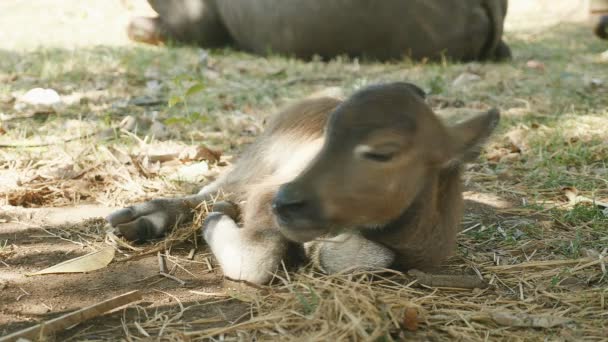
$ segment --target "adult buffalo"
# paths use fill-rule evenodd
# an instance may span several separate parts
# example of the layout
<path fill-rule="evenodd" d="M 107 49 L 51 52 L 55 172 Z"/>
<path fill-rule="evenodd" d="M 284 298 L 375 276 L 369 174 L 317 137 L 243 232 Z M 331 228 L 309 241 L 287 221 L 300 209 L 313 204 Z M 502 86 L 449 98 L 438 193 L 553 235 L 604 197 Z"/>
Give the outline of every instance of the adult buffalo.
<path fill-rule="evenodd" d="M 400 59 L 404 57 L 438 59 L 444 57 L 459 60 L 503 59 L 510 57 L 510 50 L 502 39 L 504 19 L 507 11 L 507 0 L 302 0 L 298 1 L 274 0 L 147 0 L 159 16 L 155 18 L 134 17 L 128 28 L 129 35 L 133 40 L 154 43 L 170 40 L 186 43 L 193 43 L 203 47 L 217 47 L 230 45 L 258 54 L 276 53 L 308 59 L 316 55 L 326 59 L 341 55 L 382 60 Z"/>

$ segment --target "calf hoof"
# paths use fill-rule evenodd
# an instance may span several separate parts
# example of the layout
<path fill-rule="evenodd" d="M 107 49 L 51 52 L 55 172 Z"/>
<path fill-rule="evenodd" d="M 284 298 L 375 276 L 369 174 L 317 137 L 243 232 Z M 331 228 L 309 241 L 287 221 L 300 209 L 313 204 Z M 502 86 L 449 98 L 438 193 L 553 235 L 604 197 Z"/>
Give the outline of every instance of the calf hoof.
<path fill-rule="evenodd" d="M 115 211 L 105 218 L 117 232 L 128 240 L 133 241 L 144 241 L 164 236 L 171 228 L 180 223 L 191 219 L 192 215 L 191 204 L 183 199 L 157 199 L 138 204 Z"/>
<path fill-rule="evenodd" d="M 235 221 L 238 221 L 239 215 L 240 214 L 239 209 L 237 205 L 231 202 L 227 201 L 219 201 L 215 203 L 214 203 L 211 211 L 214 212 L 221 213 L 227 215 Z"/>
<path fill-rule="evenodd" d="M 155 45 L 162 44 L 165 40 L 162 30 L 160 20 L 159 18 L 137 17 L 133 17 L 129 23 L 127 29 L 127 34 L 130 39 L 137 42 L 145 43 Z"/>
<path fill-rule="evenodd" d="M 133 221 L 126 223 L 117 225 L 116 228 L 118 235 L 124 237 L 126 240 L 131 241 L 143 242 L 152 239 L 161 237 L 165 234 L 165 230 L 162 227 L 166 225 L 167 218 L 161 213 L 158 213 L 150 215 L 144 216 L 138 218 Z M 130 210 L 129 208 L 122 210 Z"/>

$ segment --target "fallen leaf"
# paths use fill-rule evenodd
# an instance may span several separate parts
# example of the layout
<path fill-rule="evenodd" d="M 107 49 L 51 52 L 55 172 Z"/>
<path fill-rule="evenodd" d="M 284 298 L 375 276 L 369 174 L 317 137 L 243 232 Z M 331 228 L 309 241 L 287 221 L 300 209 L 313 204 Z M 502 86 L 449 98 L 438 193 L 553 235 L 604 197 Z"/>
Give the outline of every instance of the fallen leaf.
<path fill-rule="evenodd" d="M 213 150 L 203 145 L 199 145 L 197 146 L 191 146 L 186 148 L 180 153 L 179 158 L 181 162 L 190 161 L 199 161 L 203 160 L 207 161 L 211 163 L 215 163 L 219 161 L 221 156 L 221 152 Z"/>
<path fill-rule="evenodd" d="M 136 130 L 140 132 L 149 130 L 153 124 L 153 122 L 150 118 L 144 117 L 136 117 L 128 115 L 119 123 L 118 127 L 127 131 L 132 132 Z"/>
<path fill-rule="evenodd" d="M 68 260 L 58 264 L 34 273 L 27 274 L 27 276 L 62 273 L 82 273 L 97 270 L 105 267 L 113 260 L 115 253 L 115 249 L 112 247 L 106 247 L 100 250 L 72 259 Z"/>
<path fill-rule="evenodd" d="M 8 203 L 13 206 L 32 207 L 36 207 L 44 205 L 47 201 L 47 197 L 51 192 L 48 187 L 44 187 L 39 189 L 34 190 L 28 189 L 22 189 L 8 194 Z"/>
<path fill-rule="evenodd" d="M 534 70 L 544 71 L 545 69 L 545 64 L 537 60 L 530 60 L 526 62 L 526 67 L 530 69 L 536 69 Z"/>
<path fill-rule="evenodd" d="M 490 315 L 493 321 L 499 325 L 515 327 L 549 328 L 565 324 L 571 322 L 572 320 L 568 318 L 558 316 L 540 315 L 531 315 L 524 313 L 493 312 Z"/>
<path fill-rule="evenodd" d="M 461 74 L 453 81 L 452 85 L 455 87 L 459 87 L 470 84 L 471 83 L 477 82 L 481 80 L 481 78 L 479 75 L 468 72 L 465 72 Z"/>
<path fill-rule="evenodd" d="M 125 117 L 124 117 L 119 124 L 118 127 L 123 129 L 127 131 L 133 131 L 135 128 L 137 124 L 135 117 L 129 115 Z"/>
<path fill-rule="evenodd" d="M 191 165 L 185 166 L 177 170 L 178 171 L 170 176 L 169 175 L 169 179 L 175 181 L 182 181 L 194 183 L 197 182 L 202 181 L 209 170 L 209 166 L 206 162 L 202 161 Z"/>
<path fill-rule="evenodd" d="M 107 148 L 110 152 L 120 163 L 125 164 L 131 163 L 131 158 L 128 153 L 127 153 L 118 147 L 114 146 L 108 146 Z"/>
<path fill-rule="evenodd" d="M 418 312 L 415 308 L 411 307 L 409 307 L 405 309 L 405 311 L 403 321 L 403 326 L 406 330 L 411 331 L 415 331 L 418 329 L 418 325 L 419 321 Z"/>
<path fill-rule="evenodd" d="M 148 156 L 150 161 L 153 162 L 161 162 L 163 163 L 177 159 L 179 155 L 178 153 L 166 153 L 164 154 L 160 154 L 150 155 Z"/>
<path fill-rule="evenodd" d="M 38 170 L 38 175 L 45 179 L 71 179 L 75 177 L 81 173 L 75 169 L 75 165 L 71 162 L 63 162 L 65 163 L 51 164 L 46 166 Z"/>
<path fill-rule="evenodd" d="M 597 206 L 602 209 L 608 208 L 608 202 L 604 202 L 593 199 L 580 195 L 578 191 L 575 187 L 565 187 L 561 190 L 568 199 L 570 204 L 574 206 L 575 205 L 581 203 L 589 203 Z"/>
<path fill-rule="evenodd" d="M 507 133 L 505 136 L 508 141 L 512 147 L 511 152 L 524 152 L 529 149 L 527 142 L 527 138 L 529 131 L 528 129 L 523 127 L 519 127 Z"/>
<path fill-rule="evenodd" d="M 140 151 L 135 154 L 140 158 L 149 157 L 150 162 L 154 162 L 159 161 L 164 163 L 165 162 L 177 159 L 180 153 L 184 149 L 184 145 L 169 141 L 157 141 L 157 142 L 146 144 Z"/>
<path fill-rule="evenodd" d="M 131 156 L 131 161 L 140 174 L 146 178 L 150 178 L 158 174 L 158 172 L 160 169 L 160 161 L 151 162 L 149 158 L 145 155 L 142 159 L 135 156 Z"/>
<path fill-rule="evenodd" d="M 503 158 L 508 158 L 505 160 L 508 160 L 512 158 L 509 156 L 512 152 L 508 149 L 503 147 L 499 147 L 491 151 L 488 151 L 486 155 L 486 159 L 490 162 L 495 163 L 497 163 L 503 160 Z"/>

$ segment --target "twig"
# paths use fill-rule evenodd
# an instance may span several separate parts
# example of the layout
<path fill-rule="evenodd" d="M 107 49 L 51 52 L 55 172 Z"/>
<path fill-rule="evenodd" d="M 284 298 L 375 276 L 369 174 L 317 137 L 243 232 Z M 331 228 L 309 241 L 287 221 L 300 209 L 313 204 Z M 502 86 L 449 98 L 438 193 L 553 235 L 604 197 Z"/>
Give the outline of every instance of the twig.
<path fill-rule="evenodd" d="M 100 135 L 105 132 L 114 132 L 114 128 L 109 128 L 111 129 L 106 129 L 100 130 L 90 133 L 77 136 L 56 141 L 53 142 L 37 143 L 21 142 L 0 144 L 0 148 L 13 148 L 36 147 L 43 147 L 62 144 L 74 141 L 89 138 L 98 135 Z"/>
<path fill-rule="evenodd" d="M 93 305 L 61 316 L 57 318 L 38 324 L 34 326 L 14 333 L 4 337 L 0 338 L 0 342 L 16 341 L 22 338 L 36 340 L 43 336 L 49 335 L 103 314 L 111 310 L 141 299 L 143 297 L 138 289 Z"/>
<path fill-rule="evenodd" d="M 478 276 L 457 274 L 458 275 L 450 275 L 430 274 L 417 270 L 410 270 L 408 274 L 417 278 L 419 283 L 431 287 L 442 287 L 463 288 L 467 289 L 480 288 L 484 288 L 489 285 L 484 280 L 479 278 Z"/>
<path fill-rule="evenodd" d="M 228 294 L 223 292 L 205 292 L 193 290 L 190 290 L 189 292 L 194 294 L 207 296 L 216 297 L 232 297 Z"/>
<path fill-rule="evenodd" d="M 186 282 L 174 276 L 167 273 L 161 272 L 160 271 L 160 275 L 173 280 L 179 283 L 183 286 L 187 283 Z"/>
<path fill-rule="evenodd" d="M 159 271 L 161 274 L 166 273 L 166 263 L 164 257 L 164 255 L 159 252 L 161 251 L 157 252 L 157 255 L 159 267 Z"/>

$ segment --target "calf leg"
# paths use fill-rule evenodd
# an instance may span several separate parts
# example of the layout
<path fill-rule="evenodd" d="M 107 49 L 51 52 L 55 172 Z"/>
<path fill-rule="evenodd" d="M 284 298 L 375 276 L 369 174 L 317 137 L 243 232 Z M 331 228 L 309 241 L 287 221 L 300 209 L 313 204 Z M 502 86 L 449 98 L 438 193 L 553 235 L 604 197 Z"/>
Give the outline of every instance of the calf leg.
<path fill-rule="evenodd" d="M 244 280 L 252 283 L 261 284 L 269 282 L 280 265 L 282 258 L 285 254 L 287 245 L 279 232 L 271 229 L 263 230 L 240 228 L 230 216 L 217 212 L 209 214 L 204 223 L 202 234 L 204 238 L 222 269 L 225 276 L 234 280 Z"/>
<path fill-rule="evenodd" d="M 243 227 L 239 227 L 231 217 L 226 215 L 227 211 L 223 208 L 223 213 L 212 212 L 206 219 L 203 226 L 203 238 L 208 244 L 227 277 L 236 280 L 243 280 L 258 284 L 268 283 L 286 256 L 289 243 L 277 228 L 270 210 L 270 202 L 274 194 L 272 186 L 264 185 L 256 185 L 249 189 L 247 198 L 243 213 L 244 222 Z"/>
<path fill-rule="evenodd" d="M 217 181 L 202 189 L 198 194 L 179 198 L 161 199 L 156 199 L 129 207 L 115 211 L 105 218 L 111 225 L 117 229 L 120 234 L 129 240 L 136 241 L 143 241 L 164 236 L 169 230 L 177 224 L 191 220 L 193 216 L 193 209 L 204 201 L 211 200 L 216 192 L 220 189 L 221 183 Z"/>
<path fill-rule="evenodd" d="M 330 274 L 348 271 L 365 270 L 369 270 L 381 268 L 387 268 L 393 263 L 395 256 L 394 252 L 382 245 L 367 239 L 356 233 L 345 233 L 332 238 L 314 241 L 307 244 L 307 248 L 310 252 L 310 256 L 316 266 L 325 272 Z"/>

